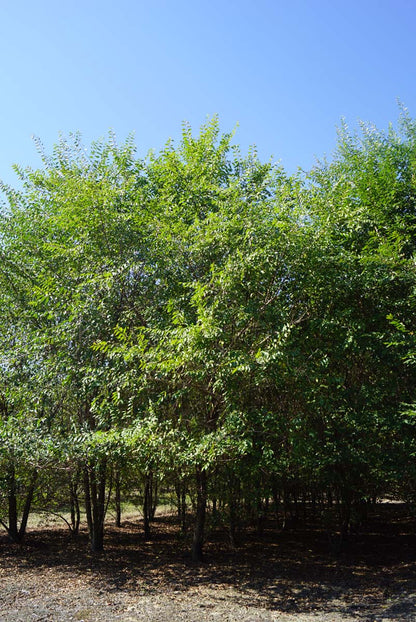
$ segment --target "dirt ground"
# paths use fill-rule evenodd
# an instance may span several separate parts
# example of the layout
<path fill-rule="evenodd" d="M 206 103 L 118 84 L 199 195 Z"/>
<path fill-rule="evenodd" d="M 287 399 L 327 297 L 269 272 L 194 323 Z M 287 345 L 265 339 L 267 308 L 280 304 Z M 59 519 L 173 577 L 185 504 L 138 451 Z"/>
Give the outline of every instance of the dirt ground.
<path fill-rule="evenodd" d="M 11 545 L 4 535 L 0 534 L 0 621 L 103 622 L 123 621 L 193 622 L 208 621 L 246 622 L 275 621 L 284 622 L 393 621 L 416 620 L 416 551 L 415 522 L 406 516 L 404 508 L 380 506 L 378 513 L 370 522 L 365 533 L 351 536 L 343 552 L 335 556 L 330 550 L 327 534 L 313 525 L 281 532 L 268 525 L 261 537 L 250 531 L 245 532 L 243 545 L 235 550 L 230 548 L 223 533 L 211 531 L 206 547 L 206 559 L 202 565 L 194 565 L 189 558 L 189 541 L 180 538 L 171 517 L 159 517 L 155 523 L 152 541 L 145 542 L 138 524 L 124 523 L 121 529 L 107 528 L 105 553 L 97 557 L 89 553 L 87 537 L 84 531 L 75 539 L 63 528 L 29 530 L 24 546 Z"/>

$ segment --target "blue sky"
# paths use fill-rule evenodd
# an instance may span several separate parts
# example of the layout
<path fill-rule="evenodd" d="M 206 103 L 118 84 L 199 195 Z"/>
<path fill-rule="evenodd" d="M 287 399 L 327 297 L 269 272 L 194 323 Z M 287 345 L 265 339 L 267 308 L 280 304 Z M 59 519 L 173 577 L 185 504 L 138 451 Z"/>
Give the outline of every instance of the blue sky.
<path fill-rule="evenodd" d="M 37 134 L 49 149 L 61 133 L 80 130 L 86 143 L 105 135 L 111 127 L 121 140 L 134 130 L 140 155 L 163 146 L 169 137 L 178 138 L 182 121 L 188 121 L 196 129 L 209 117 L 218 113 L 223 131 L 239 126 L 235 140 L 245 149 L 255 142 L 261 158 L 280 160 L 287 170 L 307 169 L 314 165 L 315 157 L 330 156 L 336 144 L 336 127 L 343 116 L 353 127 L 359 118 L 384 128 L 398 117 L 397 98 L 416 116 L 416 0 L 238 0 L 157 0 L 79 1 L 66 2 L 21 0 L 3 2 L 0 23 L 0 125 L 1 129 L 0 178 L 9 183 L 16 183 L 11 163 L 41 165 L 30 137 Z"/>

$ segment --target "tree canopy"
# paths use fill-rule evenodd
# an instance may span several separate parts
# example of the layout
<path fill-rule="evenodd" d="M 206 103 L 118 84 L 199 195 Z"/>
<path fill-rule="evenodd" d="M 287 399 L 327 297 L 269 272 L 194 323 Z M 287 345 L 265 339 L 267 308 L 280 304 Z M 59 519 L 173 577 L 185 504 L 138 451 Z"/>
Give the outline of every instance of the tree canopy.
<path fill-rule="evenodd" d="M 233 143 L 233 134 L 221 134 L 217 118 L 206 123 L 197 135 L 185 124 L 179 146 L 169 141 L 161 152 L 138 159 L 132 138 L 119 146 L 112 134 L 86 151 L 78 134 L 60 140 L 49 156 L 38 141 L 43 167 L 38 170 L 16 167 L 20 189 L 1 186 L 6 199 L 0 215 L 0 522 L 15 542 L 23 538 L 31 506 L 57 511 L 70 506 L 72 530 L 78 530 L 81 507 L 85 511 L 93 551 L 103 548 L 106 507 L 140 490 L 148 536 L 158 487 L 175 493 L 182 520 L 191 501 L 195 516 L 192 556 L 201 560 L 207 511 L 222 511 L 233 540 L 241 520 L 261 520 L 270 500 L 286 509 L 302 497 L 329 508 L 337 502 L 340 531 L 347 531 L 355 512 L 374 499 L 388 495 L 413 500 L 416 489 L 414 325 L 416 194 L 416 124 L 403 110 L 397 130 L 362 126 L 361 133 L 351 133 L 343 124 L 333 161 L 319 163 L 308 174 L 287 175 L 279 165 L 260 162 L 254 148 L 244 157 Z"/>

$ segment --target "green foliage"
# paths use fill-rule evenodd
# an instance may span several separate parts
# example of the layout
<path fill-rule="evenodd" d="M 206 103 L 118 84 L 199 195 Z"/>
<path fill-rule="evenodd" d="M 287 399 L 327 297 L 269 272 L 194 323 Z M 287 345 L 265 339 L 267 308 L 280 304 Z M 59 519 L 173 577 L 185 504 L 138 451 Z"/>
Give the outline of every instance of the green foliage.
<path fill-rule="evenodd" d="M 203 126 L 196 137 L 185 124 L 180 145 L 169 142 L 162 151 L 139 161 L 131 138 L 118 147 L 113 136 L 84 150 L 79 134 L 62 139 L 49 157 L 37 142 L 43 163 L 41 170 L 15 168 L 23 187 L 19 192 L 3 186 L 8 203 L 0 217 L 0 384 L 1 388 L 0 463 L 24 480 L 34 468 L 48 491 L 56 469 L 65 469 L 70 478 L 85 473 L 85 499 L 103 505 L 104 489 L 115 473 L 156 473 L 157 480 L 187 485 L 204 486 L 206 473 L 211 494 L 223 496 L 232 516 L 238 516 L 237 502 L 261 506 L 261 495 L 295 496 L 297 489 L 335 495 L 345 504 L 414 487 L 414 428 L 409 405 L 404 415 L 402 404 L 415 404 L 414 350 L 416 125 L 403 110 L 398 131 L 363 126 L 360 135 L 351 134 L 344 123 L 333 162 L 319 164 L 309 175 L 289 177 L 277 166 L 259 161 L 254 149 L 244 158 L 232 144 L 233 134 L 221 134 L 216 117 Z M 3 481 L 2 505 L 7 504 L 7 489 Z M 89 527 L 96 536 L 93 507 Z M 401 466 L 407 474 L 399 487 Z"/>

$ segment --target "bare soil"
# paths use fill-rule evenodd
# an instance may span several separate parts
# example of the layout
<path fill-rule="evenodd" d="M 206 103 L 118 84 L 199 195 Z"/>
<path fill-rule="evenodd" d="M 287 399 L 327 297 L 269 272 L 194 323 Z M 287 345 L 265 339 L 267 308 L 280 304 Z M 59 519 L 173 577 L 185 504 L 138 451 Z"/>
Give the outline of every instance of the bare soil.
<path fill-rule="evenodd" d="M 416 620 L 416 526 L 403 506 L 382 504 L 364 532 L 351 536 L 340 554 L 331 553 L 327 533 L 311 523 L 280 532 L 270 522 L 261 536 L 246 529 L 242 545 L 234 550 L 227 543 L 226 535 L 220 530 L 209 532 L 204 563 L 197 565 L 190 561 L 188 540 L 180 537 L 173 517 L 158 517 L 153 526 L 153 539 L 145 543 L 139 524 L 125 522 L 120 530 L 108 525 L 106 533 L 105 552 L 99 556 L 89 553 L 86 532 L 73 539 L 67 529 L 56 528 L 29 530 L 24 545 L 11 545 L 5 536 L 0 536 L 0 621 L 103 622 L 123 621 L 196 622 L 212 620 L 235 622 L 279 621 L 283 622 L 400 621 Z"/>

